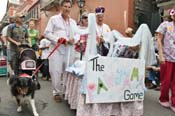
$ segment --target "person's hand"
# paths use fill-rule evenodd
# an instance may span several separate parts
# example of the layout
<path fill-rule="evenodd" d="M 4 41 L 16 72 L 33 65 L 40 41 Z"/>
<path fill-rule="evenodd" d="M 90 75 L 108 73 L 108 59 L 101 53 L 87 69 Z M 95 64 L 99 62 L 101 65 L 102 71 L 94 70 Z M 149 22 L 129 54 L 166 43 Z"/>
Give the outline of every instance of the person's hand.
<path fill-rule="evenodd" d="M 97 37 L 97 42 L 99 45 L 104 42 L 104 39 L 100 37 Z"/>
<path fill-rule="evenodd" d="M 80 42 L 79 40 L 76 44 L 76 45 L 80 46 Z"/>
<path fill-rule="evenodd" d="M 161 69 L 158 67 L 153 66 L 152 69 L 155 71 L 159 71 Z"/>
<path fill-rule="evenodd" d="M 99 44 L 103 43 L 104 42 L 105 42 L 103 38 L 101 37 L 97 38 L 99 39 Z"/>
<path fill-rule="evenodd" d="M 152 66 L 147 66 L 146 69 L 148 70 L 152 69 Z"/>
<path fill-rule="evenodd" d="M 103 38 L 100 38 L 101 43 L 105 42 Z"/>
<path fill-rule="evenodd" d="M 96 39 L 98 44 L 100 44 L 100 38 L 98 36 Z"/>
<path fill-rule="evenodd" d="M 74 39 L 70 39 L 68 42 L 68 44 L 73 45 L 74 43 Z"/>
<path fill-rule="evenodd" d="M 16 45 L 19 46 L 22 44 L 20 42 L 16 42 Z"/>
<path fill-rule="evenodd" d="M 85 40 L 80 40 L 80 43 L 85 43 Z"/>
<path fill-rule="evenodd" d="M 165 59 L 163 55 L 161 55 L 160 54 L 159 59 L 160 64 L 165 64 Z"/>
<path fill-rule="evenodd" d="M 59 38 L 57 43 L 63 42 L 61 43 L 63 44 L 67 44 L 67 40 L 64 38 Z"/>

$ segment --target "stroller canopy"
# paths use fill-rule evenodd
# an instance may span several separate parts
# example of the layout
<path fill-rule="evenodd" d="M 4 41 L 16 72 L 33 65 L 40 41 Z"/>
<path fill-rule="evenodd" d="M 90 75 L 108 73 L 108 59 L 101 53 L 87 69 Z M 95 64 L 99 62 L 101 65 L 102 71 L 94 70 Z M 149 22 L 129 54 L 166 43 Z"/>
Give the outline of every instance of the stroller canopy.
<path fill-rule="evenodd" d="M 19 51 L 19 63 L 23 62 L 25 60 L 29 60 L 30 59 L 36 61 L 37 59 L 36 55 L 34 50 L 30 48 L 24 48 L 26 49 L 21 49 L 23 50 Z"/>

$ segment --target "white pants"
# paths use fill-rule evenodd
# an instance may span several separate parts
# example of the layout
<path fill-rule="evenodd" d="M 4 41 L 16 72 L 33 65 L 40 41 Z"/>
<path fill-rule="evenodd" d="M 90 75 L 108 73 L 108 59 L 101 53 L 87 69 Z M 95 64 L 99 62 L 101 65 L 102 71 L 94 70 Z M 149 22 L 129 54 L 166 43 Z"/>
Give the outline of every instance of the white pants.
<path fill-rule="evenodd" d="M 60 54 L 57 52 L 53 54 L 49 59 L 49 70 L 52 81 L 53 93 L 53 95 L 61 95 L 62 93 L 62 76 L 64 69 L 65 71 L 65 64 L 66 66 L 65 62 L 64 58 L 65 60 L 65 55 L 61 54 Z"/>

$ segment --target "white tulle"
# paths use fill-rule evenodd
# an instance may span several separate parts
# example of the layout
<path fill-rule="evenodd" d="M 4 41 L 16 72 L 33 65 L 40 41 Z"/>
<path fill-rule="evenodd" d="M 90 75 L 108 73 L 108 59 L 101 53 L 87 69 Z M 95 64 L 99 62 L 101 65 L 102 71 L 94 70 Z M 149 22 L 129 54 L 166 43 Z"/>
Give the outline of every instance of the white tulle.
<path fill-rule="evenodd" d="M 122 44 L 123 45 L 133 46 L 140 45 L 139 57 L 140 59 L 144 59 L 145 61 L 146 66 L 149 65 L 156 64 L 157 60 L 156 59 L 153 41 L 151 32 L 146 24 L 142 24 L 138 29 L 133 38 L 128 38 L 124 36 L 119 32 L 116 30 L 109 32 L 110 44 L 110 49 L 108 55 L 108 57 L 112 57 L 112 53 L 114 52 L 114 46 L 118 43 Z M 90 13 L 88 16 L 89 25 L 87 30 L 78 29 L 78 27 L 75 28 L 74 26 L 73 30 L 80 34 L 88 34 L 87 44 L 85 53 L 84 60 L 87 61 L 89 57 L 89 55 L 97 55 L 96 40 L 96 18 L 94 13 Z M 77 62 L 73 65 L 76 67 L 76 65 L 77 64 L 79 64 L 77 67 L 81 67 L 80 64 L 84 67 L 85 63 L 77 63 L 79 61 L 75 61 Z M 80 70 L 76 70 L 77 68 L 74 68 L 74 69 L 72 72 L 76 73 L 75 72 L 79 73 Z M 81 74 L 85 72 L 84 70 Z"/>
<path fill-rule="evenodd" d="M 154 45 L 151 32 L 150 31 L 147 25 L 146 24 L 142 24 L 142 26 L 141 24 L 137 31 L 133 37 L 134 38 L 129 38 L 125 37 L 119 32 L 115 30 L 114 29 L 111 33 L 110 39 L 111 37 L 111 43 L 110 41 L 111 46 L 109 51 L 108 56 L 112 56 L 112 52 L 114 51 L 113 49 L 115 45 L 115 44 L 119 43 L 123 45 L 133 46 L 140 45 L 139 57 L 140 59 L 144 59 L 146 64 L 147 65 L 151 65 L 156 63 L 157 62 L 155 52 Z M 116 40 L 117 40 L 117 42 L 113 42 Z"/>

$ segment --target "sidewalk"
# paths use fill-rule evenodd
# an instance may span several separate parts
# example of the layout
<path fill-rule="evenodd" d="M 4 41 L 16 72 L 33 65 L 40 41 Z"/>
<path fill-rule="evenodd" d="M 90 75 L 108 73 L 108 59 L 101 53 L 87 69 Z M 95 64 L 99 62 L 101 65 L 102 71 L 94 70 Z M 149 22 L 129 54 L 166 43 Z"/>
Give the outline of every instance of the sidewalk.
<path fill-rule="evenodd" d="M 170 110 L 170 109 L 162 107 L 158 102 L 160 91 L 150 90 L 148 90 L 145 95 L 144 106 L 144 116 L 175 116 L 175 113 Z"/>

